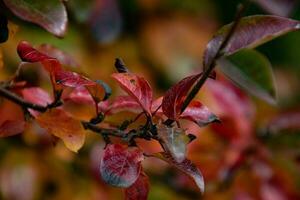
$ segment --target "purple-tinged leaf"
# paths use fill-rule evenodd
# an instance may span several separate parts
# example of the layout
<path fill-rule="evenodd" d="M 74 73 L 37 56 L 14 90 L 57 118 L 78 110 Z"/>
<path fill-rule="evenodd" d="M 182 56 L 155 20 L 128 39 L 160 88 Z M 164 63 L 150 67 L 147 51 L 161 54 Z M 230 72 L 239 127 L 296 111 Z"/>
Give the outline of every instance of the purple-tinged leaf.
<path fill-rule="evenodd" d="M 65 6 L 61 0 L 45 0 L 41 1 L 35 0 L 34 1 L 30 0 L 4 0 L 4 2 L 9 9 L 16 15 L 22 19 L 39 25 L 51 33 L 59 37 L 64 36 L 67 26 L 67 14 Z"/>
<path fill-rule="evenodd" d="M 142 152 L 139 148 L 135 147 L 126 147 L 119 144 L 109 144 L 105 149 L 103 155 L 101 159 L 100 168 L 100 173 L 103 180 L 108 184 L 114 186 L 126 188 L 131 186 L 138 179 L 141 169 L 141 161 L 143 160 L 143 156 Z"/>
<path fill-rule="evenodd" d="M 300 112 L 290 112 L 288 113 L 280 114 L 280 115 L 275 117 L 268 123 L 267 128 L 270 133 L 275 134 L 285 130 L 292 131 L 299 131 L 300 129 Z"/>
<path fill-rule="evenodd" d="M 228 43 L 226 47 L 222 53 L 226 56 L 226 55 L 230 55 L 242 49 L 247 48 L 253 48 L 286 33 L 300 29 L 300 25 L 299 21 L 294 20 L 277 16 L 267 15 L 256 15 L 242 18 L 236 29 L 234 34 Z M 210 41 L 207 46 L 206 50 L 204 54 L 204 70 L 206 70 L 216 56 L 217 53 L 222 43 L 229 31 L 232 25 L 232 23 L 222 27 L 214 36 Z"/>
<path fill-rule="evenodd" d="M 203 195 L 204 191 L 204 180 L 202 175 L 200 171 L 190 160 L 186 159 L 185 159 L 181 162 L 180 163 L 175 160 L 171 155 L 171 154 L 165 152 L 161 152 L 161 153 L 154 154 L 154 156 L 165 161 L 171 165 L 175 167 L 193 179 L 197 185 Z"/>
<path fill-rule="evenodd" d="M 178 120 L 179 116 L 180 116 L 183 103 L 187 94 L 191 88 L 201 75 L 202 74 L 196 74 L 198 75 L 193 75 L 185 78 L 183 79 L 173 86 L 168 90 L 163 98 L 162 103 L 162 109 L 164 114 L 170 119 L 174 120 Z"/>
<path fill-rule="evenodd" d="M 297 3 L 297 0 L 253 0 L 251 1 L 255 2 L 268 12 L 271 14 L 277 15 L 285 17 L 288 17 L 291 13 L 295 7 Z"/>

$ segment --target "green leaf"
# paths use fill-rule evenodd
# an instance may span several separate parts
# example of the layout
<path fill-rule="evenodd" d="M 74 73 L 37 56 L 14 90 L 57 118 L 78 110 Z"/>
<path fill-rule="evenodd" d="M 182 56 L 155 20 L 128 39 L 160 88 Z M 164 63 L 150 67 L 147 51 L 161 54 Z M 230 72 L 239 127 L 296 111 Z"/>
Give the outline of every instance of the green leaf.
<path fill-rule="evenodd" d="M 266 57 L 260 53 L 254 50 L 248 49 L 244 49 L 230 56 L 222 58 L 218 61 L 221 71 L 239 86 L 247 91 L 251 94 L 271 104 L 276 104 L 276 93 L 272 68 L 270 63 Z"/>
<path fill-rule="evenodd" d="M 247 48 L 253 48 L 284 34 L 293 31 L 298 30 L 300 27 L 299 21 L 294 20 L 277 16 L 267 15 L 255 15 L 242 18 L 236 29 L 234 34 L 228 43 L 226 47 L 222 53 L 226 56 L 230 55 L 242 49 Z M 208 44 L 204 54 L 204 71 L 209 66 L 215 57 L 223 41 L 231 28 L 232 23 L 222 27 L 214 36 Z"/>
<path fill-rule="evenodd" d="M 39 25 L 51 33 L 61 38 L 65 33 L 67 25 L 67 13 L 64 5 L 61 0 L 42 0 L 44 1 L 38 0 L 4 0 L 4 2 L 9 9 L 17 16 L 26 21 L 28 21 Z"/>

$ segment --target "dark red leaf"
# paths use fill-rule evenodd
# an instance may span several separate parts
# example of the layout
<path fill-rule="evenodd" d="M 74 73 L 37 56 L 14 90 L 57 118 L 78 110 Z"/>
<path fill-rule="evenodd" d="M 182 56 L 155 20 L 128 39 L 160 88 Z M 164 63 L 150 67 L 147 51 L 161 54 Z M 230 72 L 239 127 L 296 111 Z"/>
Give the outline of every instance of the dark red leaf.
<path fill-rule="evenodd" d="M 148 176 L 143 172 L 145 171 L 141 171 L 139 176 L 135 183 L 128 188 L 125 189 L 125 200 L 147 200 L 148 195 L 150 186 L 149 184 L 149 180 Z"/>
<path fill-rule="evenodd" d="M 204 193 L 204 180 L 202 175 L 200 171 L 190 160 L 186 159 L 185 159 L 181 162 L 180 163 L 175 160 L 170 154 L 165 152 L 161 152 L 154 155 L 154 156 L 163 160 L 167 162 L 171 165 L 182 171 L 184 173 L 193 179 L 202 193 Z"/>
<path fill-rule="evenodd" d="M 100 172 L 103 180 L 107 183 L 114 186 L 126 188 L 131 186 L 136 181 L 139 176 L 141 169 L 141 161 L 143 160 L 143 156 L 142 152 L 139 148 L 135 147 L 126 147 L 119 144 L 109 144 L 105 149 L 103 155 L 100 165 Z"/>
<path fill-rule="evenodd" d="M 223 52 L 225 56 L 232 54 L 242 49 L 247 48 L 253 48 L 274 38 L 284 34 L 291 31 L 297 30 L 300 28 L 299 21 L 289 19 L 277 16 L 267 15 L 256 15 L 242 18 L 233 36 L 227 45 L 227 46 Z M 210 65 L 212 61 L 215 57 L 222 43 L 229 31 L 232 24 L 229 24 L 224 26 L 219 30 L 208 44 L 206 50 L 204 54 L 204 71 Z"/>
<path fill-rule="evenodd" d="M 214 122 L 219 121 L 217 116 L 214 114 L 205 106 L 200 102 L 198 101 L 192 101 L 182 114 L 181 113 L 180 118 L 189 120 L 194 122 L 200 126 L 204 126 L 210 123 Z"/>
<path fill-rule="evenodd" d="M 116 73 L 112 74 L 112 76 L 119 84 L 122 89 L 127 92 L 130 96 L 134 98 L 136 102 L 140 104 L 144 111 L 151 115 L 152 95 L 152 90 L 149 84 L 144 78 L 134 74 L 130 73 Z"/>
<path fill-rule="evenodd" d="M 7 120 L 0 124 L 0 137 L 6 137 L 15 135 L 19 134 L 23 132 L 25 128 L 25 122 L 23 120 L 19 120 L 13 121 L 11 120 Z"/>
<path fill-rule="evenodd" d="M 47 0 L 41 1 L 19 0 L 4 0 L 4 2 L 9 9 L 16 15 L 22 19 L 39 25 L 48 31 L 57 36 L 62 37 L 65 33 L 67 25 L 67 14 L 66 9 L 64 5 L 61 0 Z"/>
<path fill-rule="evenodd" d="M 162 105 L 162 109 L 164 114 L 170 119 L 174 120 L 178 120 L 179 116 L 180 116 L 183 103 L 185 98 L 187 94 L 191 88 L 201 75 L 202 74 L 196 74 L 198 75 L 193 75 L 185 78 L 183 79 L 173 86 L 168 90 L 163 98 Z"/>

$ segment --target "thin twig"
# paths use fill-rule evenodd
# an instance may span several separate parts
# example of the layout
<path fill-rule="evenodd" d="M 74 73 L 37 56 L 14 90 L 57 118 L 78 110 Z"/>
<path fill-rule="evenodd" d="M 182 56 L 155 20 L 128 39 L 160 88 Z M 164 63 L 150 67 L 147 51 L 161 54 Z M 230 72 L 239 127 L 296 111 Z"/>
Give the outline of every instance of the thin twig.
<path fill-rule="evenodd" d="M 227 46 L 230 40 L 234 34 L 238 26 L 246 7 L 242 5 L 239 5 L 235 19 L 231 27 L 220 46 L 215 55 L 202 75 L 195 85 L 194 85 L 192 89 L 186 98 L 183 104 L 181 111 L 181 113 L 183 113 L 193 99 L 209 77 L 211 73 L 214 69 L 216 65 L 216 60 L 222 56 L 223 56 L 223 52 L 224 50 Z M 164 124 L 170 125 L 175 121 L 173 120 L 167 120 Z"/>

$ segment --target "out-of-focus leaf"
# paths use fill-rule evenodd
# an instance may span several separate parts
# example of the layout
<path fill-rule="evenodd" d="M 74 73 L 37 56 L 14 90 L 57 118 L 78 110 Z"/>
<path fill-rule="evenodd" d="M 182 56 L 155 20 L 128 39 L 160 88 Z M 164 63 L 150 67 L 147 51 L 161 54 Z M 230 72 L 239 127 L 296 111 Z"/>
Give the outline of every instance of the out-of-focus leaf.
<path fill-rule="evenodd" d="M 51 109 L 41 114 L 36 117 L 36 120 L 41 127 L 46 129 L 49 133 L 63 140 L 63 141 L 66 146 L 66 147 L 75 152 L 76 152 L 83 146 L 85 139 L 85 131 L 80 121 L 75 119 L 69 115 L 64 111 L 60 109 Z"/>
<path fill-rule="evenodd" d="M 173 86 L 168 90 L 163 98 L 162 103 L 162 109 L 164 114 L 170 119 L 174 120 L 178 120 L 179 116 L 180 116 L 183 103 L 186 96 L 190 89 L 198 79 L 201 75 L 202 74 L 196 74 L 198 75 L 193 75 L 185 78 L 183 79 Z"/>
<path fill-rule="evenodd" d="M 24 131 L 25 127 L 25 121 L 21 120 L 11 121 L 13 120 L 7 120 L 0 124 L 0 138 L 2 137 L 6 137 L 11 136 L 22 133 Z"/>
<path fill-rule="evenodd" d="M 194 99 L 180 116 L 180 118 L 189 120 L 194 122 L 201 127 L 206 125 L 210 123 L 219 121 L 218 117 L 214 114 L 205 106 L 200 102 L 195 100 Z"/>
<path fill-rule="evenodd" d="M 234 81 L 238 85 L 253 95 L 262 99 L 271 104 L 275 104 L 276 98 L 276 93 L 273 74 L 272 68 L 270 63 L 267 58 L 258 52 L 254 50 L 249 49 L 245 49 L 227 57 L 221 58 L 218 63 L 219 63 L 221 71 L 230 79 Z"/>
<path fill-rule="evenodd" d="M 135 99 L 134 99 L 130 96 L 118 96 L 112 101 L 110 106 L 109 107 L 106 112 L 106 114 L 113 114 L 124 111 L 127 111 L 135 113 L 140 113 L 142 110 L 139 103 L 137 103 Z"/>
<path fill-rule="evenodd" d="M 222 53 L 226 56 L 234 53 L 242 49 L 247 48 L 253 48 L 286 33 L 293 31 L 298 30 L 300 27 L 299 21 L 294 20 L 277 16 L 267 15 L 256 15 L 242 18 L 231 39 Z M 204 62 L 203 66 L 205 71 L 215 57 L 222 43 L 229 31 L 232 25 L 232 23 L 222 27 L 209 42 L 206 50 L 204 54 Z"/>
<path fill-rule="evenodd" d="M 8 21 L 6 17 L 4 15 L 0 14 L 0 43 L 2 43 L 6 41 L 7 41 L 9 34 L 8 25 Z"/>
<path fill-rule="evenodd" d="M 268 12 L 272 14 L 279 15 L 284 17 L 288 17 L 291 13 L 295 7 L 297 3 L 297 0 L 251 0 L 258 4 Z"/>
<path fill-rule="evenodd" d="M 37 46 L 37 51 L 38 50 L 43 53 L 49 56 L 50 57 L 58 59 L 61 64 L 63 65 L 75 67 L 78 67 L 79 65 L 72 56 L 61 50 L 49 44 L 43 44 L 38 47 Z"/>
<path fill-rule="evenodd" d="M 112 92 L 111 93 L 111 88 L 104 82 L 100 80 L 96 80 L 93 85 L 87 85 L 86 87 L 92 97 L 96 103 L 100 103 L 98 102 L 108 99 Z"/>
<path fill-rule="evenodd" d="M 125 200 L 147 200 L 148 195 L 150 186 L 149 183 L 149 179 L 147 175 L 146 175 L 144 171 L 141 171 L 138 178 L 133 185 L 132 185 L 128 188 L 125 189 Z"/>
<path fill-rule="evenodd" d="M 3 61 L 3 55 L 1 49 L 0 52 L 0 69 L 2 69 L 4 64 Z"/>
<path fill-rule="evenodd" d="M 159 136 L 163 141 L 164 148 L 168 150 L 172 156 L 176 161 L 176 162 L 180 163 L 185 159 L 186 155 L 187 145 L 190 141 L 189 137 L 185 134 L 185 131 L 179 128 L 175 127 L 169 127 L 165 125 L 161 125 L 157 127 L 157 131 Z"/>
<path fill-rule="evenodd" d="M 48 93 L 42 89 L 38 87 L 34 87 L 30 88 L 26 88 L 21 91 L 22 95 L 25 100 L 30 102 L 36 104 L 43 106 L 47 106 L 47 104 L 50 104 L 52 100 L 51 99 Z M 34 116 L 36 116 L 40 113 L 34 110 L 30 109 L 29 109 L 29 112 Z"/>
<path fill-rule="evenodd" d="M 64 5 L 61 0 L 46 0 L 42 1 L 36 0 L 4 0 L 4 2 L 9 9 L 16 15 L 22 19 L 39 25 L 51 33 L 59 37 L 64 36 L 66 30 L 67 24 L 67 13 Z"/>
<path fill-rule="evenodd" d="M 100 172 L 103 180 L 107 183 L 114 186 L 127 188 L 133 184 L 138 179 L 141 169 L 141 161 L 143 160 L 143 156 L 142 152 L 139 148 L 135 147 L 126 147 L 119 144 L 109 144 L 105 149 L 101 160 L 100 167 Z"/>
<path fill-rule="evenodd" d="M 282 114 L 280 115 L 275 117 L 268 123 L 267 128 L 270 133 L 275 134 L 285 130 L 292 131 L 299 131 L 300 129 L 300 112 L 291 112 L 289 113 Z"/>
<path fill-rule="evenodd" d="M 122 23 L 122 21 L 119 8 L 118 6 L 118 2 L 115 0 L 94 0 L 95 4 L 92 11 L 88 21 L 93 35 L 98 42 L 101 43 L 105 44 L 113 42 L 119 35 L 121 31 Z"/>
<path fill-rule="evenodd" d="M 170 154 L 165 152 L 161 152 L 161 153 L 154 154 L 154 156 L 165 161 L 171 165 L 182 171 L 184 173 L 193 179 L 202 193 L 204 193 L 204 180 L 202 175 L 200 171 L 190 160 L 186 159 L 185 159 L 181 162 L 180 163 L 175 160 L 174 159 Z"/>
<path fill-rule="evenodd" d="M 149 84 L 144 78 L 134 74 L 130 73 L 116 73 L 112 74 L 112 76 L 119 84 L 121 88 L 125 91 L 138 102 L 145 112 L 146 112 L 151 116 L 152 95 L 152 90 Z"/>

